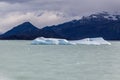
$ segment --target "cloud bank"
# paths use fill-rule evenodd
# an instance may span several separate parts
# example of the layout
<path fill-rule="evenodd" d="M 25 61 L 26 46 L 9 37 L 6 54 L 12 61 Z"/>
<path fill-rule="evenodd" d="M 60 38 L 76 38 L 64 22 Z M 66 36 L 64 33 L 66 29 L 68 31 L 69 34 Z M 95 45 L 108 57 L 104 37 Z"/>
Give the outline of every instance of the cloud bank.
<path fill-rule="evenodd" d="M 57 24 L 74 19 L 79 18 L 84 15 L 88 15 L 96 12 L 107 11 L 119 11 L 120 4 L 120 0 L 0 0 L 0 32 L 4 32 L 8 30 L 17 25 L 26 21 L 30 21 L 32 23 L 36 26 L 40 28 L 51 25 Z"/>

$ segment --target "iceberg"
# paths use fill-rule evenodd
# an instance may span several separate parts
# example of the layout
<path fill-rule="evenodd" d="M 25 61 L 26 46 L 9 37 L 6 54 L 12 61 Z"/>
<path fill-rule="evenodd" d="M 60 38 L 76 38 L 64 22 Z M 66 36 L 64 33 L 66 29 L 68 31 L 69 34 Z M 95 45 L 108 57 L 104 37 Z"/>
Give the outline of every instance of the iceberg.
<path fill-rule="evenodd" d="M 81 40 L 69 41 L 72 43 L 76 44 L 80 44 L 93 45 L 111 45 L 111 43 L 105 40 L 101 37 L 97 37 L 99 38 L 86 38 Z"/>
<path fill-rule="evenodd" d="M 61 39 L 51 38 L 47 38 L 41 37 L 39 38 L 35 38 L 37 39 L 33 40 L 31 44 L 34 45 L 78 45 L 82 44 L 91 45 L 111 45 L 111 43 L 105 40 L 101 37 L 97 38 L 87 38 L 79 40 L 69 41 L 65 39 Z"/>
<path fill-rule="evenodd" d="M 50 38 L 39 37 L 41 38 L 37 38 L 34 40 L 32 42 L 33 45 L 67 45 L 71 44 L 68 40 L 64 39 L 60 39 Z"/>

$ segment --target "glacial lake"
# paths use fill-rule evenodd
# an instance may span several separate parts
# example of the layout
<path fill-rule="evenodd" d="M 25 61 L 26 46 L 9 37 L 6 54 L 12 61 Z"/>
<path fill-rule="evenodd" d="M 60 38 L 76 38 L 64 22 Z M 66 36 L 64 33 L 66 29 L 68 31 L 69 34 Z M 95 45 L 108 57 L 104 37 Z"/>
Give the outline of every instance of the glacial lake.
<path fill-rule="evenodd" d="M 120 80 L 120 42 L 112 42 L 111 41 L 112 45 L 103 45 L 99 46 L 91 45 L 30 45 L 31 43 L 31 41 L 0 41 L 0 80 Z"/>

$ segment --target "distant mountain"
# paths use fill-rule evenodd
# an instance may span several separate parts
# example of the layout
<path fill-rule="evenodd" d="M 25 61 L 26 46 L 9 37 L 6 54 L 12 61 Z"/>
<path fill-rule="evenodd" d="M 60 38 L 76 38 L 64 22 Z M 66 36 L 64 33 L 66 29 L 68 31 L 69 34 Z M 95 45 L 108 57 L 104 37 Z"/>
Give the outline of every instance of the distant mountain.
<path fill-rule="evenodd" d="M 83 17 L 83 18 L 79 20 L 75 20 L 68 22 L 55 26 L 50 26 L 49 29 L 51 29 L 57 34 L 61 37 L 59 38 L 64 38 L 70 40 L 76 40 L 86 38 L 98 37 L 102 37 L 107 40 L 120 40 L 120 15 L 115 15 L 109 14 L 106 12 L 102 12 L 104 13 L 93 14 L 87 17 Z"/>
<path fill-rule="evenodd" d="M 75 20 L 61 24 L 52 26 L 45 27 L 41 29 L 39 29 L 32 25 L 31 23 L 27 22 L 24 23 L 18 26 L 17 26 L 11 30 L 0 36 L 0 39 L 12 39 L 25 40 L 23 39 L 27 40 L 31 40 L 37 38 L 35 37 L 40 37 L 44 36 L 42 37 L 53 38 L 62 38 L 70 40 L 76 40 L 85 38 L 102 37 L 107 40 L 120 40 L 120 15 L 116 14 L 115 15 L 107 13 L 108 12 L 101 12 L 103 13 L 93 14 L 92 15 L 85 17 L 83 15 L 83 18 L 79 20 Z"/>
<path fill-rule="evenodd" d="M 39 37 L 37 36 L 39 33 L 39 29 L 37 28 L 29 22 L 26 22 L 22 24 L 15 27 L 4 34 L 0 36 L 0 39 L 9 39 L 7 40 L 11 39 L 9 40 L 14 39 L 12 40 L 16 39 L 24 40 L 28 39 L 26 40 L 37 38 L 35 37 Z"/>

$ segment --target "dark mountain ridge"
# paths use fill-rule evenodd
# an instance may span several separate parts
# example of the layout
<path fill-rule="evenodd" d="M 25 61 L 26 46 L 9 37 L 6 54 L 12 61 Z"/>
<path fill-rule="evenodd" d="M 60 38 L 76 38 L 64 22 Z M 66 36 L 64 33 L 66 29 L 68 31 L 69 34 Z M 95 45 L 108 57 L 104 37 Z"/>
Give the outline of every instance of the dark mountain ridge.
<path fill-rule="evenodd" d="M 0 39 L 9 39 L 7 40 L 12 39 L 10 40 L 15 39 L 26 40 L 27 38 L 27 40 L 36 38 L 37 36 L 38 38 L 39 31 L 40 30 L 29 22 L 25 22 L 25 23 L 19 25 L 8 31 L 0 36 Z"/>
<path fill-rule="evenodd" d="M 0 39 L 6 39 L 10 40 L 8 39 L 23 40 L 30 40 L 34 39 L 38 37 L 57 38 L 62 38 L 70 40 L 77 40 L 85 38 L 98 37 L 102 37 L 107 40 L 120 40 L 120 15 L 113 15 L 106 13 L 108 12 L 102 12 L 104 13 L 94 14 L 93 14 L 89 16 L 85 17 L 83 15 L 83 18 L 79 20 L 75 20 L 61 24 L 52 26 L 48 26 L 41 29 L 36 28 L 35 26 L 28 22 L 26 22 L 16 27 L 11 30 L 0 36 Z"/>

